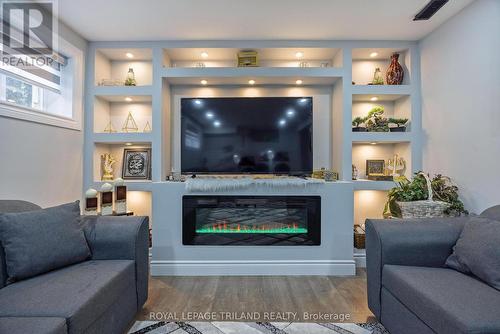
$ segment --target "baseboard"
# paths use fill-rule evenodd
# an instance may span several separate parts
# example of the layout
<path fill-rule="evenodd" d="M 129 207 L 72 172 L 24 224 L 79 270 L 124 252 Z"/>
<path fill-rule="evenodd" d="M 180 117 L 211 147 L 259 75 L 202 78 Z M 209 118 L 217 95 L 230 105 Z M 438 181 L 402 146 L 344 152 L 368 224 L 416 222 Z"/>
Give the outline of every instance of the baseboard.
<path fill-rule="evenodd" d="M 334 260 L 296 261 L 292 260 L 288 261 L 171 261 L 151 260 L 151 276 L 216 276 L 221 275 L 228 276 L 257 276 L 280 275 L 319 275 L 342 276 L 350 276 L 355 275 L 355 260 Z"/>
<path fill-rule="evenodd" d="M 354 258 L 356 265 L 357 268 L 366 268 L 366 255 L 364 254 L 354 254 Z"/>

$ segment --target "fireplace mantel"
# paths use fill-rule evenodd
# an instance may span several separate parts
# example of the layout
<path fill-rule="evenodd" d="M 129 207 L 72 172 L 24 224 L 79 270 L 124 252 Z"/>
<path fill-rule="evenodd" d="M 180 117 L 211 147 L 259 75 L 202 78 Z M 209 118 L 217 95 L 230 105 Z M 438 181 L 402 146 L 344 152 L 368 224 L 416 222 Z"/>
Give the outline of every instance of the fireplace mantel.
<path fill-rule="evenodd" d="M 153 215 L 156 219 L 153 224 L 153 243 L 151 267 L 152 275 L 158 276 L 167 275 L 199 275 L 200 271 L 205 275 L 355 275 L 355 262 L 353 258 L 353 234 L 352 230 L 353 202 L 352 196 L 353 186 L 352 182 L 337 182 L 317 184 L 306 187 L 289 187 L 271 188 L 264 186 L 253 186 L 247 189 L 211 193 L 203 192 L 195 193 L 187 191 L 184 182 L 161 182 L 153 184 Z M 319 196 L 321 200 L 321 245 L 268 246 L 192 245 L 183 245 L 182 210 L 183 196 L 201 195 L 206 196 L 210 194 L 220 196 Z"/>

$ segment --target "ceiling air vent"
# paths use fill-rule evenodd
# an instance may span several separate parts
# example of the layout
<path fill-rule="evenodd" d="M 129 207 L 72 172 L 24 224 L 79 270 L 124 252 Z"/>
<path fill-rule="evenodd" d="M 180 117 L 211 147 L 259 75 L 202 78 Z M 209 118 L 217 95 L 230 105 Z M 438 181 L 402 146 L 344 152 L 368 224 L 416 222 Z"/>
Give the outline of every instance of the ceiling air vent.
<path fill-rule="evenodd" d="M 446 4 L 449 0 L 432 0 L 417 14 L 416 15 L 413 20 L 415 21 L 422 20 L 427 20 L 431 18 L 438 10 Z"/>

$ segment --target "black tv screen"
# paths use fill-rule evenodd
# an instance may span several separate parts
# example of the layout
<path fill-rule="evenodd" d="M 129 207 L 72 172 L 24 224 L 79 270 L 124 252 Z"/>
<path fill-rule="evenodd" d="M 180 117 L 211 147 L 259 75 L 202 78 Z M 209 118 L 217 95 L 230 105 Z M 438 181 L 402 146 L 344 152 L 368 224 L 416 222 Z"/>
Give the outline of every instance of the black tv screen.
<path fill-rule="evenodd" d="M 313 164 L 312 137 L 312 97 L 262 97 L 250 98 L 243 97 L 239 98 L 181 98 L 181 171 L 185 174 L 213 173 L 218 174 L 281 174 L 298 175 L 311 173 Z"/>

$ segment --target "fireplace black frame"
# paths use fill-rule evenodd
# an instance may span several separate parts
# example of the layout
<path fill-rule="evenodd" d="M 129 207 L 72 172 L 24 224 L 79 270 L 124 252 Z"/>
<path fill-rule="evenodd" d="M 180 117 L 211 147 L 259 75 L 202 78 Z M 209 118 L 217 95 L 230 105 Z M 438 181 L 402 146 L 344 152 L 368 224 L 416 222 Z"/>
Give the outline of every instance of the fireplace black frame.
<path fill-rule="evenodd" d="M 182 227 L 182 235 L 183 245 L 208 246 L 317 246 L 321 245 L 321 196 L 287 196 L 221 195 L 185 195 L 182 199 L 182 208 L 183 212 Z M 208 236 L 196 233 L 196 208 L 211 208 L 226 207 L 245 208 L 265 204 L 273 205 L 275 203 L 279 203 L 281 209 L 282 203 L 286 203 L 286 208 L 303 208 L 307 209 L 307 233 L 300 234 L 274 233 L 243 234 L 237 233 L 212 233 Z"/>

